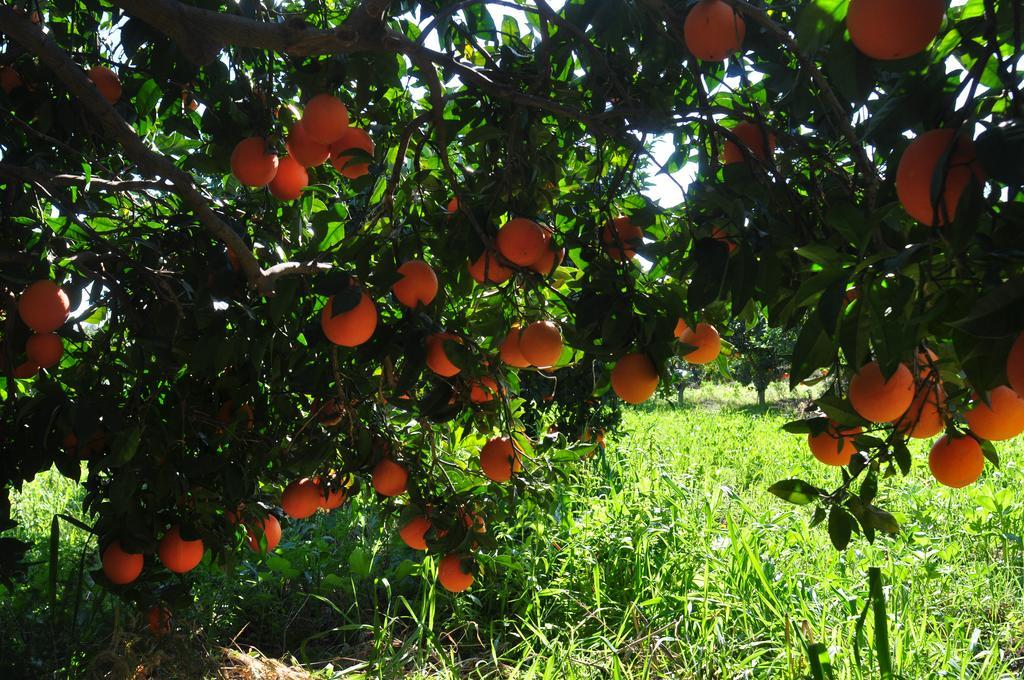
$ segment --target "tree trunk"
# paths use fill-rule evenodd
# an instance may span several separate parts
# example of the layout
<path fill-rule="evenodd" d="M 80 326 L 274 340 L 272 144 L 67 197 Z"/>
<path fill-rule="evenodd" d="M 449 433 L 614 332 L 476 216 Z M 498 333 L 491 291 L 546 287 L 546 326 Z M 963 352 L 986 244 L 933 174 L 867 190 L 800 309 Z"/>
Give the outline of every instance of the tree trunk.
<path fill-rule="evenodd" d="M 757 387 L 758 403 L 759 406 L 766 406 L 766 387 Z"/>
<path fill-rule="evenodd" d="M 677 407 L 681 408 L 684 404 L 684 393 L 686 388 L 685 384 L 679 383 L 677 386 Z"/>

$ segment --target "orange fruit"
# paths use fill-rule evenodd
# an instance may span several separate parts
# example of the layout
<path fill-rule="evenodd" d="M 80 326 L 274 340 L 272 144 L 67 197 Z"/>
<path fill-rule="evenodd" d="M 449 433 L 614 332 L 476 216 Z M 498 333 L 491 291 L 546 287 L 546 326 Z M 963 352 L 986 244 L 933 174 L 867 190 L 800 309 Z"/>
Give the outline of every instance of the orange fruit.
<path fill-rule="evenodd" d="M 328 340 L 337 345 L 348 347 L 355 347 L 369 340 L 376 328 L 378 319 L 376 306 L 366 293 L 362 291 L 360 299 L 355 307 L 335 316 L 330 315 L 334 298 L 330 298 L 323 308 L 321 314 L 321 327 Z"/>
<path fill-rule="evenodd" d="M 26 343 L 26 353 L 29 360 L 40 368 L 46 369 L 56 365 L 60 360 L 64 352 L 63 343 L 61 337 L 54 333 L 38 333 L 31 336 Z"/>
<path fill-rule="evenodd" d="M 339 173 L 350 179 L 356 179 L 369 173 L 369 163 L 359 159 L 354 153 L 345 153 L 354 150 L 360 150 L 373 157 L 375 147 L 372 140 L 367 132 L 358 128 L 349 128 L 340 139 L 331 145 L 331 163 Z"/>
<path fill-rule="evenodd" d="M 559 247 L 555 248 L 553 244 L 549 243 L 538 260 L 529 266 L 529 268 L 545 277 L 550 275 L 563 261 L 565 252 L 564 248 Z"/>
<path fill-rule="evenodd" d="M 163 565 L 171 571 L 177 573 L 184 573 L 193 569 L 201 562 L 204 551 L 204 545 L 202 539 L 190 540 L 182 539 L 179 526 L 173 526 L 164 536 L 159 543 L 158 554 Z"/>
<path fill-rule="evenodd" d="M 402 494 L 407 490 L 408 478 L 408 473 L 405 468 L 387 457 L 377 463 L 372 472 L 371 479 L 372 484 L 376 491 L 383 496 L 392 497 Z"/>
<path fill-rule="evenodd" d="M 240 414 L 244 417 L 245 423 L 244 427 L 246 431 L 252 431 L 254 426 L 254 412 L 251 406 L 247 404 L 243 404 L 236 408 L 234 400 L 227 400 L 219 407 L 216 418 L 219 422 L 227 425 L 234 421 L 237 415 Z"/>
<path fill-rule="evenodd" d="M 462 344 L 462 340 L 451 333 L 444 332 L 433 334 L 427 338 L 427 366 L 435 373 L 443 377 L 453 377 L 460 372 L 461 368 L 452 363 L 445 352 L 444 345 L 445 340 Z"/>
<path fill-rule="evenodd" d="M 458 197 L 452 197 L 449 201 L 446 207 L 446 210 L 449 216 L 459 211 L 460 207 L 460 202 Z"/>
<path fill-rule="evenodd" d="M 698 323 L 695 330 L 689 328 L 683 320 L 679 318 L 674 333 L 676 338 L 682 343 L 696 348 L 683 356 L 685 360 L 691 363 L 700 365 L 707 364 L 713 361 L 719 356 L 721 349 L 721 340 L 718 331 L 712 325 L 705 323 Z"/>
<path fill-rule="evenodd" d="M 470 382 L 470 401 L 473 403 L 486 403 L 492 401 L 500 389 L 495 379 L 490 376 L 483 376 Z"/>
<path fill-rule="evenodd" d="M 263 187 L 270 183 L 275 177 L 278 167 L 278 158 L 276 154 L 267 152 L 267 144 L 265 138 L 254 136 L 242 140 L 236 146 L 231 155 L 231 170 L 233 175 L 241 184 L 253 187 Z"/>
<path fill-rule="evenodd" d="M 728 253 L 731 255 L 738 247 L 733 237 L 730 236 L 726 231 L 719 227 L 716 226 L 712 228 L 711 234 L 711 238 L 717 241 L 723 242 L 726 245 Z"/>
<path fill-rule="evenodd" d="M 984 181 L 984 173 L 977 161 L 973 142 L 968 136 L 958 135 L 956 130 L 944 128 L 928 131 L 918 136 L 909 144 L 901 157 L 897 168 L 895 184 L 898 198 L 907 214 L 916 220 L 928 226 L 942 226 L 952 221 L 964 191 L 968 188 L 973 178 L 979 182 Z M 937 201 L 932 201 L 933 191 L 938 176 L 944 170 L 945 176 L 942 191 Z"/>
<path fill-rule="evenodd" d="M 602 231 L 601 240 L 606 253 L 613 259 L 622 261 L 633 259 L 637 253 L 636 249 L 642 245 L 643 233 L 642 229 L 631 222 L 630 218 L 625 215 L 615 218 L 605 225 Z"/>
<path fill-rule="evenodd" d="M 262 531 L 258 533 L 251 527 L 247 526 L 247 530 L 250 548 L 256 552 L 261 552 L 261 538 L 266 537 L 266 552 L 271 552 L 276 548 L 280 541 L 282 534 L 282 529 L 279 521 L 273 514 L 268 514 L 262 522 Z"/>
<path fill-rule="evenodd" d="M 40 280 L 27 287 L 18 300 L 18 313 L 25 324 L 33 331 L 37 333 L 51 333 L 65 324 L 69 316 L 70 304 L 68 297 L 62 289 L 54 282 L 50 280 Z"/>
<path fill-rule="evenodd" d="M 529 361 L 523 356 L 520 345 L 521 331 L 519 325 L 513 325 L 500 346 L 500 357 L 503 362 L 511 366 L 518 368 L 525 368 L 531 365 Z"/>
<path fill-rule="evenodd" d="M 401 265 L 398 269 L 398 273 L 402 274 L 402 278 L 393 284 L 392 291 L 401 304 L 411 308 L 430 304 L 436 296 L 438 289 L 438 279 L 433 269 L 425 262 L 418 260 L 409 260 Z"/>
<path fill-rule="evenodd" d="M 102 566 L 104 574 L 113 584 L 124 585 L 135 581 L 142 572 L 144 565 L 144 555 L 137 553 L 129 553 L 123 550 L 119 541 L 114 541 L 107 546 L 102 555 Z"/>
<path fill-rule="evenodd" d="M 980 476 L 984 467 L 984 455 L 977 440 L 970 436 L 954 437 L 943 435 L 932 447 L 929 454 L 929 467 L 934 478 L 942 484 L 955 488 L 961 488 L 975 482 Z"/>
<path fill-rule="evenodd" d="M 484 251 L 474 262 L 468 264 L 468 270 L 473 279 L 479 284 L 489 283 L 500 284 L 504 282 L 510 278 L 514 272 L 509 268 L 502 264 L 494 254 L 488 251 Z"/>
<path fill-rule="evenodd" d="M 1016 338 L 1007 357 L 1006 370 L 1009 384 L 1020 396 L 1024 397 L 1024 332 Z"/>
<path fill-rule="evenodd" d="M 496 241 L 499 253 L 506 259 L 516 265 L 523 267 L 527 267 L 538 261 L 543 255 L 550 241 L 550 233 L 539 224 L 531 220 L 523 218 L 514 218 L 503 225 L 498 233 Z"/>
<path fill-rule="evenodd" d="M 269 184 L 269 191 L 276 198 L 283 201 L 289 201 L 297 199 L 301 196 L 302 190 L 308 186 L 309 178 L 306 169 L 291 156 L 285 156 L 280 159 L 276 174 Z"/>
<path fill-rule="evenodd" d="M 13 378 L 18 379 L 26 379 L 34 377 L 41 368 L 29 360 L 13 368 L 12 373 Z"/>
<path fill-rule="evenodd" d="M 411 520 L 399 530 L 399 535 L 402 541 L 410 548 L 416 550 L 426 550 L 427 546 L 426 542 L 425 535 L 431 527 L 431 523 L 429 519 L 423 516 L 418 516 Z"/>
<path fill-rule="evenodd" d="M 947 0 L 850 0 L 846 18 L 846 25 L 853 43 L 864 54 L 875 59 L 884 60 L 902 59 L 917 54 L 925 49 L 938 33 L 945 14 Z"/>
<path fill-rule="evenodd" d="M 850 381 L 849 388 L 849 400 L 856 412 L 868 421 L 879 423 L 892 422 L 898 419 L 908 410 L 914 397 L 914 380 L 909 368 L 901 362 L 894 373 L 886 380 L 878 363 L 873 361 L 864 365 Z"/>
<path fill-rule="evenodd" d="M 111 104 L 116 103 L 120 98 L 122 94 L 122 86 L 118 76 L 115 72 L 108 68 L 103 66 L 92 66 L 88 72 L 88 76 L 102 96 Z"/>
<path fill-rule="evenodd" d="M 301 121 L 304 131 L 309 139 L 319 144 L 328 145 L 335 143 L 347 132 L 349 123 L 349 116 L 347 108 L 337 97 L 327 94 L 318 94 L 308 101 L 303 111 Z"/>
<path fill-rule="evenodd" d="M 147 611 L 147 625 L 151 632 L 157 637 L 162 637 L 170 632 L 171 624 L 171 612 L 167 608 L 158 606 L 152 606 Z"/>
<path fill-rule="evenodd" d="M 764 129 L 758 124 L 750 122 L 741 122 L 731 129 L 731 132 L 746 149 L 753 158 L 767 162 L 770 155 L 775 151 L 776 143 L 774 134 L 769 133 L 766 141 Z M 728 164 L 746 161 L 746 157 L 736 142 L 729 139 L 724 142 L 723 157 L 723 163 Z"/>
<path fill-rule="evenodd" d="M 817 460 L 827 465 L 836 466 L 845 466 L 849 463 L 853 455 L 857 452 L 857 448 L 853 441 L 854 437 L 862 433 L 863 429 L 859 427 L 851 428 L 843 428 L 833 421 L 830 421 L 830 425 L 824 432 L 808 435 L 808 444 L 812 453 Z"/>
<path fill-rule="evenodd" d="M 688 50 L 701 60 L 720 62 L 739 49 L 745 36 L 745 23 L 741 16 L 729 5 L 721 0 L 702 0 L 691 8 L 684 22 L 684 41 Z"/>
<path fill-rule="evenodd" d="M 490 439 L 482 448 L 480 454 L 480 466 L 485 475 L 493 481 L 501 483 L 509 481 L 514 472 L 519 472 L 522 468 L 519 452 L 513 441 L 508 437 L 499 437 Z"/>
<path fill-rule="evenodd" d="M 942 409 L 945 402 L 944 390 L 939 386 L 932 383 L 924 383 L 917 386 L 914 398 L 906 413 L 897 421 L 896 426 L 897 431 L 905 433 L 912 438 L 926 439 L 934 436 L 943 430 L 945 425 Z"/>
<path fill-rule="evenodd" d="M 660 380 L 657 369 L 651 360 L 646 354 L 637 352 L 625 355 L 618 360 L 611 374 L 611 382 L 613 389 L 618 396 L 625 401 L 632 404 L 640 404 L 650 398 L 656 390 Z"/>
<path fill-rule="evenodd" d="M 9 95 L 16 89 L 22 86 L 23 82 L 17 70 L 10 66 L 0 67 L 0 88 L 5 94 Z"/>
<path fill-rule="evenodd" d="M 846 303 L 848 305 L 861 297 L 861 291 L 858 286 L 854 286 L 847 289 L 844 294 L 844 300 Z"/>
<path fill-rule="evenodd" d="M 559 326 L 549 320 L 532 322 L 520 332 L 518 339 L 519 349 L 524 359 L 528 361 L 535 366 L 544 368 L 553 366 L 561 355 L 563 348 L 563 340 Z"/>
<path fill-rule="evenodd" d="M 451 592 L 463 592 L 474 583 L 474 575 L 464 567 L 464 561 L 469 559 L 466 555 L 450 554 L 442 557 L 438 564 L 438 580 L 443 587 Z"/>
<path fill-rule="evenodd" d="M 301 165 L 306 168 L 322 165 L 330 156 L 330 147 L 326 144 L 322 144 L 311 139 L 305 131 L 300 122 L 295 122 L 286 140 L 286 148 L 290 156 Z"/>
<path fill-rule="evenodd" d="M 286 487 L 281 496 L 280 506 L 286 514 L 296 519 L 303 519 L 312 516 L 320 507 L 323 497 L 318 486 L 315 481 L 309 478 L 303 478 L 292 482 Z"/>
<path fill-rule="evenodd" d="M 1024 431 L 1024 400 L 1013 390 L 1006 386 L 999 386 L 988 393 L 989 405 L 976 397 L 976 402 L 972 408 L 965 413 L 965 418 L 972 433 L 980 438 L 995 441 L 1011 439 Z"/>

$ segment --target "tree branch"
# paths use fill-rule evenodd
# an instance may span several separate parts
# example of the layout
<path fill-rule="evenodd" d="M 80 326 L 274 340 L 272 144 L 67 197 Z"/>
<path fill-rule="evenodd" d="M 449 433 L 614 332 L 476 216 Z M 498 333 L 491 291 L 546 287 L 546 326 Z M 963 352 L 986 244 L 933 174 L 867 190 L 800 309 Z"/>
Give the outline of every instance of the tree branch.
<path fill-rule="evenodd" d="M 51 175 L 31 168 L 0 162 L 0 176 L 26 183 L 41 184 L 51 186 L 63 186 L 90 187 L 113 193 L 137 191 L 170 191 L 171 187 L 162 181 L 149 179 L 120 181 L 94 177 L 87 178 L 83 176 L 65 174 L 57 175 Z"/>
<path fill-rule="evenodd" d="M 368 0 L 354 10 L 347 21 L 332 30 L 323 30 L 312 27 L 300 18 L 292 18 L 280 23 L 268 23 L 230 14 L 193 7 L 174 0 L 111 0 L 127 13 L 144 21 L 176 41 L 189 59 L 199 64 L 210 63 L 226 45 L 270 50 L 296 56 L 341 53 L 352 53 L 382 50 L 384 12 L 390 3 L 383 0 Z"/>

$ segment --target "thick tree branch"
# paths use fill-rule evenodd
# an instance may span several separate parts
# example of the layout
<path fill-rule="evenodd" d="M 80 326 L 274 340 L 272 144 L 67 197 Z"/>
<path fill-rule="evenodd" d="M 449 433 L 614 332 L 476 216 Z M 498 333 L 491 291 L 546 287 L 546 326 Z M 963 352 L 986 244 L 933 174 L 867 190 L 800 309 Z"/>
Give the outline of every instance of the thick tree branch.
<path fill-rule="evenodd" d="M 382 26 L 385 11 L 390 3 L 384 0 L 368 0 L 353 11 L 349 20 L 332 30 L 323 30 L 312 27 L 299 18 L 289 19 L 281 23 L 268 23 L 230 14 L 193 7 L 174 0 L 111 0 L 127 13 L 144 21 L 175 40 L 190 60 L 202 64 L 212 61 L 223 47 L 229 45 L 270 50 L 296 56 L 341 53 L 351 53 L 382 50 Z"/>

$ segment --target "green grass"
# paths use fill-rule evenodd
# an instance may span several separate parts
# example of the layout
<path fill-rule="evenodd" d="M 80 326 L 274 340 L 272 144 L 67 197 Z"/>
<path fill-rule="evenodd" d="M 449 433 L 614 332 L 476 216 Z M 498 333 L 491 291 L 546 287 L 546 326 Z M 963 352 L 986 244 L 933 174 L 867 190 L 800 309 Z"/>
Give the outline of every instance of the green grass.
<path fill-rule="evenodd" d="M 869 545 L 860 537 L 842 554 L 832 548 L 824 527 L 809 528 L 810 511 L 786 504 L 766 491 L 771 482 L 795 476 L 828 486 L 840 477 L 812 460 L 803 437 L 780 432 L 780 425 L 794 417 L 790 408 L 757 408 L 750 389 L 717 386 L 688 391 L 682 410 L 665 405 L 630 411 L 605 453 L 581 464 L 572 483 L 558 485 L 552 506 L 540 508 L 520 499 L 515 521 L 491 524 L 503 545 L 497 554 L 481 556 L 484 573 L 469 594 L 454 596 L 435 590 L 431 562 L 395 544 L 393 526 L 383 524 L 368 500 L 357 500 L 353 509 L 286 528 L 286 541 L 261 565 L 246 563 L 227 576 L 210 567 L 198 576 L 194 604 L 177 615 L 177 634 L 160 644 L 139 635 L 129 652 L 144 657 L 160 646 L 189 644 L 210 650 L 231 640 L 315 669 L 318 676 L 484 678 L 810 678 L 806 643 L 824 644 L 836 679 L 878 677 L 870 613 L 860 633 L 857 624 L 868 594 L 867 568 L 881 567 L 889 611 L 889 638 L 897 678 L 1016 678 L 1024 664 L 1024 604 L 1022 600 L 1024 507 L 1016 492 L 1024 478 L 1019 462 L 1020 439 L 1000 447 L 1002 470 L 988 469 L 978 485 L 959 491 L 937 486 L 928 476 L 924 446 L 916 447 L 911 475 L 883 480 L 879 503 L 896 513 L 904 528 L 899 535 Z M 23 534 L 46 545 L 53 511 L 73 510 L 78 491 L 50 475 L 42 475 L 14 500 Z M 45 619 L 45 565 L 11 595 L 0 594 L 0 622 L 12 623 L 13 615 Z M 110 627 L 113 611 L 110 599 L 81 611 Z M 69 534 L 76 543 L 61 549 L 72 575 L 85 534 Z M 121 607 L 121 625 L 137 631 L 138 619 Z M 768 400 L 790 396 L 774 385 Z M 104 639 L 94 624 L 82 632 Z"/>

